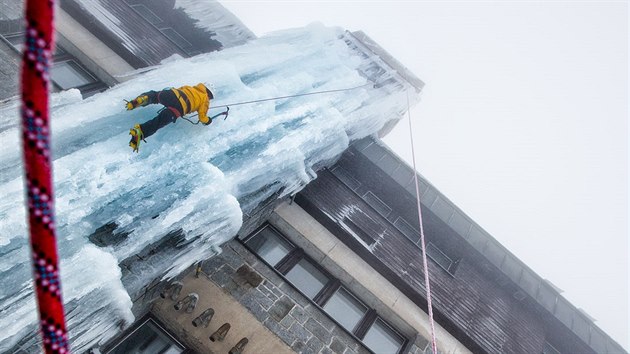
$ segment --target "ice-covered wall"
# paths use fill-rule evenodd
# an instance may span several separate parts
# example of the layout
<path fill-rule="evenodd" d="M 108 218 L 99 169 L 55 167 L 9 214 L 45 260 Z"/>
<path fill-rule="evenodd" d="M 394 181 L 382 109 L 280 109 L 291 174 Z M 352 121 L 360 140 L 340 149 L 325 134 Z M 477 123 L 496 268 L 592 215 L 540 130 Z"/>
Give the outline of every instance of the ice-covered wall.
<path fill-rule="evenodd" d="M 218 245 L 235 236 L 242 222 L 242 204 L 252 208 L 276 192 L 285 195 L 295 193 L 316 176 L 315 169 L 335 160 L 352 141 L 376 132 L 407 109 L 407 90 L 415 103 L 418 97 L 408 84 L 390 78 L 396 74 L 389 70 L 374 70 L 376 59 L 349 49 L 342 30 L 312 25 L 308 28 L 278 32 L 226 50 L 171 62 L 102 93 L 83 100 L 71 94 L 56 98 L 57 103 L 52 110 L 52 130 L 57 229 L 64 300 L 67 304 L 71 343 L 76 352 L 106 340 L 119 331 L 119 321 L 133 322 L 130 297 L 121 282 L 118 263 L 171 231 L 182 229 L 189 244 L 175 257 L 153 265 L 146 275 L 147 281 L 156 276 L 172 277 L 195 262 L 211 256 Z M 0 352 L 9 351 L 20 339 L 35 332 L 36 314 L 32 285 L 20 158 L 19 119 L 17 112 L 4 110 L 0 119 L 0 140 L 4 144 L 0 156 L 0 310 Z M 151 106 L 125 112 L 123 99 L 130 99 L 144 91 L 199 82 L 214 83 L 216 96 L 212 104 L 219 105 L 319 91 L 358 87 L 351 90 L 232 106 L 228 120 L 217 119 L 211 126 L 193 125 L 181 119 L 148 138 L 137 155 L 127 146 L 130 126 L 153 117 L 161 107 Z M 88 241 L 88 235 L 111 220 L 130 236 L 115 246 L 99 248 Z"/>

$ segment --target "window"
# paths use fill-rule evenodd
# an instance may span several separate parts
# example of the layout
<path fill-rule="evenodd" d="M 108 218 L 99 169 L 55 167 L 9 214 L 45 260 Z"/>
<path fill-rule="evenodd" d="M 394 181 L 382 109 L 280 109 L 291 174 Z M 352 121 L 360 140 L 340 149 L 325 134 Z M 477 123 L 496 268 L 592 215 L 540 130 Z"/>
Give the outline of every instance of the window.
<path fill-rule="evenodd" d="M 172 337 L 160 326 L 153 320 L 149 318 L 127 336 L 125 337 L 110 350 L 105 353 L 110 354 L 124 354 L 128 353 L 145 354 L 159 353 L 166 354 L 176 354 L 184 352 L 185 348 Z"/>
<path fill-rule="evenodd" d="M 316 295 L 320 292 L 329 281 L 329 277 L 315 267 L 312 263 L 305 259 L 301 259 L 293 268 L 286 273 L 286 278 L 304 294 L 311 299 L 314 299 Z"/>
<path fill-rule="evenodd" d="M 350 291 L 341 285 L 340 281 L 329 274 L 306 255 L 302 249 L 296 247 L 283 237 L 280 232 L 268 225 L 245 238 L 244 243 L 250 250 L 258 255 L 277 271 L 284 276 L 287 281 L 316 304 L 338 324 L 361 341 L 375 353 L 400 353 L 407 340 L 389 325 Z"/>
<path fill-rule="evenodd" d="M 367 307 L 341 286 L 326 303 L 323 307 L 326 312 L 345 328 L 351 331 L 355 329 L 356 326 L 363 317 L 367 311 Z"/>
<path fill-rule="evenodd" d="M 352 190 L 356 190 L 361 184 L 360 182 L 353 177 L 344 169 L 338 166 L 335 166 L 331 171 L 333 174 L 335 176 L 348 187 Z"/>
<path fill-rule="evenodd" d="M 415 243 L 419 242 L 420 238 L 420 232 L 417 230 L 406 221 L 400 217 L 399 217 L 394 221 L 394 226 L 400 231 L 410 240 Z"/>
<path fill-rule="evenodd" d="M 67 61 L 57 62 L 53 64 L 51 75 L 52 81 L 60 88 L 64 90 L 72 88 L 76 88 L 98 81 L 93 77 L 84 69 L 82 67 L 72 60 Z"/>
<path fill-rule="evenodd" d="M 61 90 L 66 90 L 72 88 L 76 88 L 80 89 L 85 97 L 107 88 L 104 84 L 81 65 L 75 57 L 70 54 L 62 47 L 58 45 L 55 48 L 51 64 L 51 78 L 54 85 Z M 23 33 L 17 33 L 2 36 L 16 51 L 21 52 L 23 48 L 25 38 Z"/>
<path fill-rule="evenodd" d="M 370 349 L 376 353 L 398 353 L 405 343 L 404 339 L 394 331 L 391 327 L 384 323 L 381 319 L 377 319 L 367 332 L 363 341 Z"/>
<path fill-rule="evenodd" d="M 180 48 L 184 49 L 193 48 L 192 44 L 188 41 L 181 35 L 171 27 L 167 27 L 159 30 L 168 38 L 180 47 Z"/>
<path fill-rule="evenodd" d="M 272 266 L 276 266 L 284 257 L 288 255 L 293 246 L 281 236 L 275 230 L 270 227 L 265 227 L 247 241 L 247 246 Z"/>
<path fill-rule="evenodd" d="M 453 265 L 453 261 L 443 252 L 437 247 L 433 243 L 429 242 L 426 247 L 427 256 L 428 256 L 433 260 L 439 265 L 446 270 L 449 271 L 452 265 Z"/>
<path fill-rule="evenodd" d="M 373 208 L 380 214 L 384 217 L 386 217 L 391 213 L 392 209 L 385 203 L 373 193 L 370 190 L 363 195 L 363 199 Z"/>
<path fill-rule="evenodd" d="M 461 258 L 455 258 L 455 260 L 448 255 L 434 244 L 429 241 L 426 245 L 427 256 L 450 274 L 454 275 Z M 394 226 L 410 240 L 418 246 L 420 243 L 420 232 L 417 230 L 401 217 L 398 217 L 393 224 Z"/>
<path fill-rule="evenodd" d="M 162 22 L 162 19 L 159 17 L 152 11 L 144 5 L 140 4 L 136 4 L 134 5 L 130 5 L 131 8 L 142 17 L 150 23 L 153 24 L 157 24 Z"/>

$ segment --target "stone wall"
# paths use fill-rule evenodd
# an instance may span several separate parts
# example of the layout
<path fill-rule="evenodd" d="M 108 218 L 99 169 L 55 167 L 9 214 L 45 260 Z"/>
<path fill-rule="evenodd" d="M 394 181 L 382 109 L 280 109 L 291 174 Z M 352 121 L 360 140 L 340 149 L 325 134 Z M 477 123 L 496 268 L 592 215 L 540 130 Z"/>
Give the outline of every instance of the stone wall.
<path fill-rule="evenodd" d="M 372 353 L 359 340 L 338 325 L 318 307 L 294 288 L 272 269 L 261 261 L 258 257 L 247 250 L 239 241 L 234 240 L 222 245 L 222 253 L 203 262 L 202 269 L 204 273 L 210 280 L 223 289 L 253 314 L 255 318 L 263 324 L 296 352 L 305 353 L 335 353 L 339 354 Z M 427 341 L 420 337 L 407 347 L 407 352 L 415 354 L 424 352 Z"/>

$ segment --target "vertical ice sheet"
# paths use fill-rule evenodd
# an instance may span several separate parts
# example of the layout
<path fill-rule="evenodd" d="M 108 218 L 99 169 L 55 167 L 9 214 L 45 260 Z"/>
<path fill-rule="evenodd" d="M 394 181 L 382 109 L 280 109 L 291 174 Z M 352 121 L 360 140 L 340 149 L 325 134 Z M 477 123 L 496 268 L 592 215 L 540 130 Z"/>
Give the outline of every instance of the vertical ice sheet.
<path fill-rule="evenodd" d="M 115 335 L 119 321 L 132 321 L 131 300 L 121 281 L 119 262 L 173 231 L 182 230 L 188 243 L 175 257 L 147 265 L 145 283 L 156 277 L 172 277 L 192 264 L 211 255 L 218 245 L 235 236 L 242 223 L 243 204 L 250 209 L 277 191 L 282 195 L 295 193 L 315 177 L 315 170 L 335 160 L 351 141 L 374 133 L 407 109 L 406 85 L 390 82 L 377 88 L 360 71 L 373 65 L 373 59 L 350 50 L 343 39 L 343 31 L 313 25 L 303 29 L 279 32 L 227 50 L 168 63 L 133 80 L 82 101 L 54 107 L 52 124 L 57 226 L 63 288 L 72 345 L 76 351 Z M 0 177 L 0 277 L 3 285 L 0 289 L 0 351 L 6 351 L 35 329 L 36 313 L 30 277 L 28 242 L 24 208 L 18 144 L 2 151 L 0 165 L 10 164 Z M 216 92 L 215 106 L 272 97 L 360 86 L 354 90 L 233 106 L 228 120 L 218 119 L 210 126 L 192 125 L 182 119 L 151 136 L 138 154 L 130 153 L 128 130 L 133 124 L 151 119 L 160 107 L 151 106 L 125 112 L 122 101 L 149 89 L 158 89 L 212 81 Z M 123 242 L 99 249 L 86 238 L 98 228 L 113 220 L 129 235 Z M 16 113 L 13 118 L 2 117 L 0 131 L 3 137 L 13 142 L 19 142 Z M 384 71 L 369 79 L 380 82 L 393 74 Z"/>

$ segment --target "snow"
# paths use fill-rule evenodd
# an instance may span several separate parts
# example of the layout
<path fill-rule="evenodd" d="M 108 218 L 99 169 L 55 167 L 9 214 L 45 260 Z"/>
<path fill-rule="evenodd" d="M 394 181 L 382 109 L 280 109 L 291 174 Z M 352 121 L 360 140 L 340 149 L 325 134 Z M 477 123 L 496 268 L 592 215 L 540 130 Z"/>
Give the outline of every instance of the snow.
<path fill-rule="evenodd" d="M 141 281 L 147 282 L 156 277 L 171 278 L 191 265 L 216 253 L 219 245 L 234 237 L 241 226 L 243 215 L 273 194 L 284 196 L 294 194 L 316 177 L 316 170 L 335 161 L 351 141 L 373 134 L 407 109 L 407 91 L 417 101 L 415 92 L 409 85 L 391 80 L 375 89 L 371 83 L 391 78 L 392 72 L 381 71 L 369 80 L 360 72 L 372 72 L 373 60 L 348 48 L 342 29 L 312 25 L 306 28 L 277 32 L 240 46 L 187 59 L 173 60 L 105 92 L 81 100 L 74 91 L 53 95 L 52 130 L 56 220 L 63 294 L 67 312 L 73 313 L 68 321 L 72 348 L 78 352 L 109 339 L 119 331 L 119 324 L 133 322 L 129 292 L 122 284 L 119 263 L 173 231 L 183 229 L 187 244 L 174 257 L 145 265 Z M 0 132 L 4 144 L 15 148 L 2 149 L 0 184 L 0 274 L 0 352 L 8 351 L 22 338 L 35 333 L 36 313 L 32 286 L 25 210 L 17 110 L 8 109 L 0 112 Z M 324 90 L 359 87 L 352 90 L 232 106 L 228 120 L 219 119 L 207 127 L 180 120 L 148 138 L 137 155 L 128 146 L 130 126 L 154 117 L 160 106 L 150 106 L 126 112 L 123 101 L 149 89 L 158 89 L 211 81 L 215 87 L 214 106 Z M 117 245 L 99 248 L 88 241 L 88 235 L 112 220 L 129 236 Z"/>

